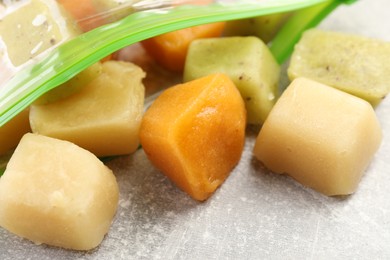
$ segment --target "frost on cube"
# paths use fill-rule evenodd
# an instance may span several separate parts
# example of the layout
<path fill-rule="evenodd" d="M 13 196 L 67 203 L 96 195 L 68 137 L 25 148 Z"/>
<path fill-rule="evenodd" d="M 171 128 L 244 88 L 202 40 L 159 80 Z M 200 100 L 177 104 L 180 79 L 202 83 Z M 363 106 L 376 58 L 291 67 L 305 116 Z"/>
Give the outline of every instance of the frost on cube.
<path fill-rule="evenodd" d="M 259 133 L 255 145 L 254 154 L 267 168 L 276 173 L 286 173 L 302 184 L 327 195 L 344 195 L 354 193 L 362 176 L 380 145 L 382 136 L 380 126 L 372 106 L 364 100 L 333 88 L 304 78 L 300 78 L 293 81 L 277 102 Z"/>

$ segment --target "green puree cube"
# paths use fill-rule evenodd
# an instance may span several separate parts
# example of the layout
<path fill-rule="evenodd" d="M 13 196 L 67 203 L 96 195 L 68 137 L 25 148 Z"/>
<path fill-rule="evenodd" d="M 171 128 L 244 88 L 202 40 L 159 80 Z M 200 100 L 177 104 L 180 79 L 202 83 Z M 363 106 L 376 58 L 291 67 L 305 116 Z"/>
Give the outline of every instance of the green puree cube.
<path fill-rule="evenodd" d="M 336 88 L 364 99 L 375 106 L 390 92 L 390 43 L 364 37 L 341 33 L 324 31 L 316 29 L 312 29 L 304 33 L 303 37 L 295 47 L 288 71 L 289 76 L 291 80 L 300 77 L 305 77 Z"/>
<path fill-rule="evenodd" d="M 247 111 L 248 124 L 262 124 L 272 108 L 277 98 L 277 90 L 280 71 L 280 67 L 265 44 L 258 38 L 250 36 L 248 37 L 233 37 L 202 39 L 196 40 L 191 44 L 187 55 L 184 73 L 184 81 L 189 81 L 214 73 L 224 73 L 230 77 L 240 92 L 245 102 Z"/>

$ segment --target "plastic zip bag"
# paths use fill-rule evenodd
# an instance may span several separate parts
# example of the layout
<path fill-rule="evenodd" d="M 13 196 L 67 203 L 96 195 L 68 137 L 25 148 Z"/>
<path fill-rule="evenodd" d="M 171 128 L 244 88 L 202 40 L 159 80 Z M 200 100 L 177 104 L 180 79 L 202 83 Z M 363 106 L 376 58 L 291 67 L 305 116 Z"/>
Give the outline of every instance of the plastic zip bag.
<path fill-rule="evenodd" d="M 0 18 L 2 22 L 0 25 L 0 87 L 3 85 L 19 71 L 31 64 L 36 63 L 49 52 L 64 43 L 80 35 L 84 32 L 95 28 L 118 20 L 128 15 L 137 11 L 153 8 L 161 8 L 172 4 L 171 0 L 158 1 L 126 0 L 92 0 L 74 1 L 60 0 L 56 1 L 52 0 L 5 0 L 0 2 Z M 76 2 L 78 6 L 74 6 Z"/>
<path fill-rule="evenodd" d="M 167 32 L 202 24 L 223 21 L 233 20 L 283 12 L 294 11 L 294 14 L 274 38 L 270 47 L 277 60 L 281 63 L 289 56 L 295 43 L 305 29 L 315 26 L 332 11 L 342 3 L 351 3 L 355 0 L 246 0 L 236 1 L 226 0 L 201 6 L 190 5 L 193 1 L 174 1 L 166 0 L 160 1 L 146 0 L 128 2 L 108 9 L 88 17 L 79 17 L 77 21 L 85 23 L 99 17 L 110 23 L 75 37 L 70 37 L 34 57 L 13 70 L 13 75 L 9 76 L 0 85 L 0 126 L 27 107 L 40 96 L 48 91 L 65 82 L 89 66 L 113 52 L 139 41 Z M 53 4 L 53 0 L 27 0 L 13 1 L 2 1 L 3 6 L 16 4 L 21 5 L 33 1 L 39 1 Z M 125 10 L 133 13 L 127 16 L 127 12 L 117 15 Z M 7 66 L 10 62 L 1 62 L 2 66 Z M 0 54 L 7 56 L 7 51 Z M 42 23 L 42 19 L 34 22 Z M 111 23 L 115 19 L 121 20 Z M 102 0 L 89 0 L 93 1 L 104 1 Z"/>

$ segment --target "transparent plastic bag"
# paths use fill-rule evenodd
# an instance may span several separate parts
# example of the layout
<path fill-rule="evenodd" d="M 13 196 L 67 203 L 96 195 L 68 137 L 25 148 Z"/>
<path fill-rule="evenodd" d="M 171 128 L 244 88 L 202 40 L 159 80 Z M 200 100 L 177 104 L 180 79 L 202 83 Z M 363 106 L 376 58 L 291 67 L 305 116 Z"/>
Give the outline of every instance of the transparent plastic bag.
<path fill-rule="evenodd" d="M 69 32 L 64 34 L 60 39 L 45 38 L 49 47 L 45 49 L 39 49 L 44 45 L 37 36 L 38 41 L 27 48 L 20 48 L 28 53 L 37 54 L 14 64 L 10 59 L 10 51 L 6 48 L 13 48 L 29 41 L 28 37 L 35 35 L 47 36 L 47 33 L 38 34 L 28 30 L 12 43 L 6 44 L 4 33 L 0 34 L 0 69 L 1 73 L 0 88 L 0 127 L 28 106 L 43 94 L 65 82 L 104 57 L 129 45 L 160 34 L 184 28 L 208 23 L 241 19 L 284 12 L 295 11 L 293 15 L 280 30 L 272 41 L 270 48 L 276 59 L 281 63 L 288 57 L 303 31 L 316 25 L 340 4 L 354 2 L 354 0 L 229 0 L 212 1 L 206 0 L 201 1 L 202 5 L 193 5 L 200 0 L 84 0 L 79 3 L 91 2 L 98 12 L 84 16 L 79 16 L 72 19 L 72 15 L 63 12 L 55 0 L 9 0 L 1 2 L 0 26 L 7 24 L 6 20 L 12 12 L 19 12 L 18 7 L 36 3 L 42 4 L 48 11 L 43 15 L 39 13 L 32 16 L 27 24 L 33 29 L 40 26 L 47 30 L 57 27 L 58 32 L 63 32 L 64 28 L 68 28 Z M 102 1 L 114 2 L 118 5 L 102 5 Z M 75 24 L 83 24 L 85 33 Z M 10 21 L 9 23 L 18 28 L 18 23 Z M 34 8 L 27 8 L 30 12 Z"/>
<path fill-rule="evenodd" d="M 76 1 L 60 0 L 56 1 L 52 0 L 4 0 L 0 2 L 0 18 L 2 21 L 0 25 L 0 88 L 19 71 L 31 64 L 37 63 L 49 52 L 64 43 L 80 35 L 85 32 L 106 24 L 114 22 L 132 13 L 153 8 L 162 8 L 173 5 L 173 1 L 167 0 L 160 1 L 124 0 L 120 1 L 114 0 L 90 0 Z M 187 2 L 183 0 L 182 3 Z"/>

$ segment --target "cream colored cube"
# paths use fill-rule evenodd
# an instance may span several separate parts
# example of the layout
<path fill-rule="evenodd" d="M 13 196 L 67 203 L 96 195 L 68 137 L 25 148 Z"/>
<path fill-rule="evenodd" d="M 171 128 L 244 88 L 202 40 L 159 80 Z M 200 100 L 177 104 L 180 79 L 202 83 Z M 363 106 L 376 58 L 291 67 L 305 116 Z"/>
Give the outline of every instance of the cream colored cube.
<path fill-rule="evenodd" d="M 117 183 L 114 174 L 97 158 L 91 153 L 69 142 L 29 133 L 22 138 L 7 166 L 5 173 L 0 179 L 0 225 L 11 232 L 35 242 L 77 250 L 88 250 L 98 246 L 109 229 L 117 208 L 119 192 Z"/>
<path fill-rule="evenodd" d="M 380 145 L 382 136 L 380 126 L 372 106 L 366 101 L 346 93 L 319 83 L 304 78 L 300 78 L 293 81 L 277 102 L 263 126 L 257 138 L 254 149 L 254 154 L 267 168 L 276 173 L 287 173 L 299 182 L 318 191 L 327 195 L 341 195 L 354 193 L 366 168 Z"/>
<path fill-rule="evenodd" d="M 103 63 L 103 70 L 99 77 L 94 80 L 86 86 L 79 92 L 64 99 L 44 105 L 33 105 L 30 109 L 30 120 L 32 132 L 56 138 L 70 141 L 92 152 L 98 156 L 105 156 L 127 154 L 136 150 L 139 144 L 139 140 L 138 133 L 143 112 L 144 98 L 144 87 L 142 83 L 142 79 L 145 75 L 143 71 L 135 65 L 125 62 L 110 61 Z"/>

